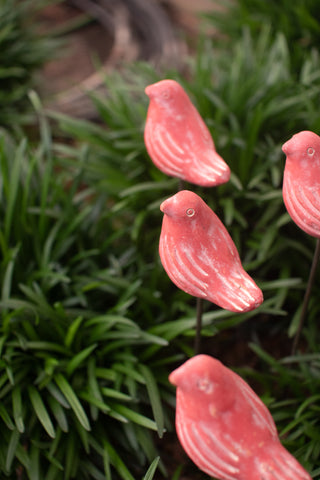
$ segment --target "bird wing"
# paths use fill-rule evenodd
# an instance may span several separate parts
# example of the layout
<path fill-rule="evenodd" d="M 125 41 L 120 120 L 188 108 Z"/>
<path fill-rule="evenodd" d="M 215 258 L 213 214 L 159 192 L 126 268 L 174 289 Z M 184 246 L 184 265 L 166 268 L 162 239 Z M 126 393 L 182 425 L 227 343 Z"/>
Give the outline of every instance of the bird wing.
<path fill-rule="evenodd" d="M 208 299 L 219 305 L 223 308 L 233 311 L 239 312 L 247 311 L 257 306 L 258 292 L 260 296 L 260 291 L 252 279 L 243 269 L 237 252 L 233 256 L 233 263 L 227 264 L 223 258 L 219 258 L 219 252 L 214 255 L 209 251 L 199 245 L 198 264 L 207 272 L 209 288 L 207 290 L 207 295 Z M 225 237 L 225 243 L 228 244 L 231 240 Z M 224 236 L 221 229 L 218 234 Z M 215 256 L 218 258 L 215 263 Z"/>
<path fill-rule="evenodd" d="M 162 232 L 159 245 L 159 252 L 163 266 L 171 279 L 178 287 L 190 294 L 197 297 L 206 298 L 207 294 L 208 282 L 207 284 L 208 271 L 200 265 L 195 256 L 189 243 L 180 242 L 179 247 L 176 246 L 172 235 Z"/>
<path fill-rule="evenodd" d="M 318 237 L 320 237 L 320 196 L 317 190 L 304 188 L 291 180 L 292 179 L 287 174 L 283 186 L 283 196 L 289 213 L 292 218 L 299 226 L 301 228 L 311 235 Z"/>
<path fill-rule="evenodd" d="M 181 443 L 187 453 L 198 467 L 210 475 L 225 480 L 235 480 L 239 479 L 240 466 L 240 458 L 234 451 L 234 445 L 226 442 L 222 435 L 217 435 L 217 430 L 210 429 L 206 423 L 202 421 L 197 422 L 188 420 L 177 422 L 177 432 Z"/>
<path fill-rule="evenodd" d="M 245 399 L 246 403 L 250 405 L 251 413 L 253 421 L 259 428 L 269 430 L 273 438 L 278 438 L 277 428 L 274 422 L 273 418 L 268 409 L 262 401 L 245 381 L 238 375 L 234 373 L 235 382 L 238 388 L 242 394 Z"/>
<path fill-rule="evenodd" d="M 180 240 L 178 246 L 173 236 L 162 231 L 159 246 L 159 251 L 162 264 L 171 280 L 181 289 L 191 295 L 202 298 L 207 299 L 223 308 L 233 311 L 240 312 L 251 310 L 257 306 L 257 296 L 258 290 L 260 296 L 260 291 L 249 275 L 243 269 L 239 263 L 239 268 L 229 268 L 225 265 L 221 265 L 219 260 L 214 252 L 204 246 L 201 241 L 193 242 L 188 238 L 186 242 Z"/>
<path fill-rule="evenodd" d="M 201 185 L 208 186 L 218 185 L 228 181 L 230 177 L 230 168 L 222 158 L 216 151 L 214 143 L 209 130 L 197 110 L 193 108 L 194 114 L 192 123 L 189 123 L 186 129 L 187 131 L 186 137 L 187 137 L 190 144 L 186 155 L 190 160 L 185 169 L 185 174 L 191 182 L 196 182 Z"/>
<path fill-rule="evenodd" d="M 258 474 L 255 478 L 263 480 L 311 480 L 311 477 L 308 473 L 292 455 L 282 446 L 280 442 L 275 442 L 268 448 L 264 448 L 262 454 L 255 456 L 254 463 L 255 470 Z"/>
<path fill-rule="evenodd" d="M 149 154 L 156 166 L 167 174 L 173 176 L 203 185 L 215 185 L 228 181 L 230 176 L 230 170 L 228 166 L 215 150 L 209 131 L 206 138 L 200 128 L 200 134 L 199 133 L 198 124 L 188 125 L 188 123 L 181 125 L 178 131 L 182 131 L 182 135 L 176 134 L 175 136 L 167 124 L 163 121 L 155 119 L 150 115 L 147 121 L 145 129 L 145 143 Z"/>
<path fill-rule="evenodd" d="M 145 141 L 148 152 L 155 164 L 169 175 L 181 177 L 183 168 L 185 153 L 184 151 L 171 134 L 167 127 L 160 122 L 154 121 L 151 117 L 146 124 L 145 135 Z"/>
<path fill-rule="evenodd" d="M 225 182 L 229 180 L 230 174 L 230 170 L 228 166 L 219 154 L 213 148 L 205 148 L 201 150 L 198 154 L 193 157 L 189 167 L 189 174 L 192 178 L 196 178 L 199 183 L 201 182 L 208 183 L 209 179 L 212 183 L 221 181 Z"/>

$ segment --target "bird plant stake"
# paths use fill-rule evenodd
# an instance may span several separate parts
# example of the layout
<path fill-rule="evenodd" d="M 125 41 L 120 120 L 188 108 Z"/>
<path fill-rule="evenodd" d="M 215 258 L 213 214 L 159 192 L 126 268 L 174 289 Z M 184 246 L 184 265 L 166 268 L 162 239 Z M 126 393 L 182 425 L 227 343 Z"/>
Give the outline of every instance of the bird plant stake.
<path fill-rule="evenodd" d="M 146 148 L 154 164 L 166 174 L 200 186 L 209 187 L 216 186 L 228 181 L 230 177 L 230 169 L 223 159 L 216 152 L 213 140 L 207 127 L 199 113 L 180 84 L 173 80 L 166 79 L 146 87 L 145 91 L 150 100 L 144 134 Z"/>
<path fill-rule="evenodd" d="M 281 147 L 286 156 L 286 161 L 283 180 L 283 199 L 287 210 L 293 221 L 304 231 L 310 235 L 317 238 L 316 245 L 311 268 L 302 307 L 298 328 L 293 342 L 292 353 L 295 353 L 307 311 L 311 291 L 314 281 L 320 253 L 320 137 L 311 131 L 301 131 L 295 135 Z"/>
<path fill-rule="evenodd" d="M 300 464 L 280 443 L 275 423 L 267 407 L 243 379 L 216 359 L 207 355 L 196 355 L 170 374 L 169 381 L 176 386 L 176 430 L 180 443 L 188 455 L 197 466 L 209 475 L 221 480 L 311 480 L 311 477 Z"/>
<path fill-rule="evenodd" d="M 145 91 L 150 100 L 144 134 L 146 148 L 154 164 L 167 175 L 179 178 L 179 190 L 183 190 L 185 181 L 205 187 L 214 187 L 230 180 L 230 169 L 216 151 L 213 140 L 207 127 L 197 110 L 182 87 L 174 80 L 166 79 L 146 87 Z M 202 317 L 202 299 L 198 297 L 197 303 L 195 353 L 199 352 L 200 344 Z"/>
<path fill-rule="evenodd" d="M 183 190 L 161 203 L 160 209 L 164 214 L 160 236 L 159 249 L 160 258 L 163 266 L 171 280 L 182 290 L 196 297 L 206 299 L 225 309 L 235 312 L 245 312 L 255 309 L 263 302 L 263 296 L 261 290 L 243 268 L 237 249 L 228 232 L 221 221 L 200 196 L 191 191 Z"/>

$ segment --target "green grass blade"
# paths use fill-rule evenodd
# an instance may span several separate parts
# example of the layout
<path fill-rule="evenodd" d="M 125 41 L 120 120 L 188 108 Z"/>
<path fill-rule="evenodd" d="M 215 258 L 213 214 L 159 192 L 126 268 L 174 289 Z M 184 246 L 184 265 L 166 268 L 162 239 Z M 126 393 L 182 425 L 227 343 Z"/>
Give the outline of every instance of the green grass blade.
<path fill-rule="evenodd" d="M 38 391 L 33 386 L 29 386 L 28 389 L 29 397 L 33 406 L 35 413 L 43 427 L 51 438 L 55 438 L 55 431 L 49 415 L 44 403 Z"/>
<path fill-rule="evenodd" d="M 116 451 L 109 442 L 105 442 L 104 445 L 105 449 L 109 456 L 110 460 L 110 462 L 114 467 L 120 476 L 123 480 L 135 480 L 124 463 L 121 458 L 117 453 Z"/>
<path fill-rule="evenodd" d="M 148 367 L 144 365 L 140 365 L 140 370 L 145 380 L 148 393 L 153 413 L 157 427 L 159 437 L 162 438 L 164 431 L 164 415 L 159 390 L 154 376 L 151 371 Z"/>
<path fill-rule="evenodd" d="M 16 455 L 16 452 L 20 437 L 20 433 L 16 428 L 11 434 L 10 439 L 8 445 L 5 468 L 8 472 L 10 471 L 12 463 Z"/>
<path fill-rule="evenodd" d="M 74 413 L 82 426 L 85 430 L 90 431 L 91 427 L 87 416 L 77 396 L 69 383 L 63 375 L 59 373 L 54 376 L 55 380 L 59 388 L 69 403 Z"/>
<path fill-rule="evenodd" d="M 156 423 L 152 420 L 139 413 L 136 412 L 123 405 L 118 404 L 113 406 L 114 410 L 118 413 L 126 418 L 131 421 L 149 429 L 157 431 L 157 427 Z"/>
<path fill-rule="evenodd" d="M 66 450 L 65 464 L 64 473 L 64 479 L 69 480 L 70 478 L 74 478 L 77 467 L 80 460 L 78 451 L 76 447 L 77 442 L 75 437 L 76 433 L 75 431 L 68 435 L 67 441 L 64 447 Z"/>
<path fill-rule="evenodd" d="M 152 480 L 157 469 L 160 458 L 161 457 L 156 457 L 151 464 L 148 469 L 146 473 L 143 478 L 143 480 Z"/>
<path fill-rule="evenodd" d="M 110 457 L 107 446 L 106 442 L 104 440 L 103 445 L 103 453 L 102 458 L 103 456 L 104 471 L 106 478 L 106 480 L 112 480 L 111 467 L 110 461 Z"/>
<path fill-rule="evenodd" d="M 40 450 L 37 445 L 33 444 L 32 446 L 31 444 L 30 460 L 28 472 L 29 478 L 33 480 L 41 480 L 40 473 L 40 466 L 39 462 L 40 458 Z"/>
<path fill-rule="evenodd" d="M 66 371 L 68 376 L 72 375 L 73 372 L 86 360 L 95 349 L 97 347 L 97 343 L 89 346 L 77 354 L 73 356 L 73 357 L 68 363 L 66 367 Z"/>
<path fill-rule="evenodd" d="M 68 432 L 69 429 L 68 424 L 67 417 L 65 413 L 64 409 L 60 404 L 53 396 L 49 395 L 48 398 L 48 404 L 59 426 L 63 432 Z"/>
<path fill-rule="evenodd" d="M 77 332 L 80 327 L 83 320 L 83 318 L 82 317 L 78 317 L 72 322 L 67 331 L 65 339 L 65 343 L 66 347 L 70 348 L 73 342 Z"/>
<path fill-rule="evenodd" d="M 20 433 L 23 433 L 25 431 L 25 427 L 23 419 L 22 408 L 22 406 L 21 391 L 19 386 L 16 386 L 12 391 L 12 397 L 13 415 L 15 422 L 17 428 Z"/>
<path fill-rule="evenodd" d="M 21 188 L 20 179 L 21 172 L 23 160 L 25 153 L 27 144 L 26 140 L 22 140 L 16 152 L 12 169 L 9 181 L 7 196 L 7 205 L 4 226 L 5 237 L 8 243 L 10 235 L 14 222 L 14 212 L 18 197 L 19 187 Z"/>
<path fill-rule="evenodd" d="M 7 410 L 1 401 L 0 406 L 0 416 L 6 425 L 9 430 L 14 430 L 15 427 Z"/>

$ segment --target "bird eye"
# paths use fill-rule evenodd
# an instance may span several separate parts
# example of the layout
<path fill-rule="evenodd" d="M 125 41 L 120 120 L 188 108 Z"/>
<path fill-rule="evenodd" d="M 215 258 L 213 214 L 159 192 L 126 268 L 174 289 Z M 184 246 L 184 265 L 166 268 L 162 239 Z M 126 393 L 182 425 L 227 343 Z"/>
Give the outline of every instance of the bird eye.
<path fill-rule="evenodd" d="M 164 100 L 168 100 L 170 97 L 170 92 L 167 90 L 163 90 L 161 93 L 161 95 Z"/>
<path fill-rule="evenodd" d="M 313 156 L 315 152 L 314 148 L 310 147 L 307 149 L 307 153 L 309 156 Z"/>
<path fill-rule="evenodd" d="M 199 390 L 207 394 L 210 394 L 213 390 L 213 385 L 211 381 L 207 378 L 202 378 L 197 381 L 197 386 Z"/>
<path fill-rule="evenodd" d="M 192 208 L 188 208 L 186 211 L 187 216 L 191 217 L 195 214 L 195 210 Z"/>

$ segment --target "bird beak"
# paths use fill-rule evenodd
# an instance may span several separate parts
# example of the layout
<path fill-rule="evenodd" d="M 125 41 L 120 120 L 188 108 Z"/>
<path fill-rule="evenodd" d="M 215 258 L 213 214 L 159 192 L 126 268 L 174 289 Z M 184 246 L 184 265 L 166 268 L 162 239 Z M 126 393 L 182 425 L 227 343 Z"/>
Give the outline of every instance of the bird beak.
<path fill-rule="evenodd" d="M 154 97 L 155 95 L 155 90 L 156 90 L 154 86 L 156 84 L 150 84 L 152 85 L 148 85 L 145 89 L 145 92 L 146 94 L 150 99 Z"/>
<path fill-rule="evenodd" d="M 165 214 L 170 215 L 172 210 L 172 197 L 169 198 L 162 202 L 160 206 L 160 210 Z"/>
<path fill-rule="evenodd" d="M 282 150 L 287 156 L 294 153 L 296 150 L 296 144 L 299 138 L 299 134 L 295 134 L 282 146 Z"/>
<path fill-rule="evenodd" d="M 282 150 L 286 155 L 288 155 L 290 150 L 291 140 L 287 141 L 284 145 L 283 143 Z"/>
<path fill-rule="evenodd" d="M 184 373 L 183 372 L 184 370 L 183 366 L 185 365 L 181 365 L 181 366 L 174 370 L 169 376 L 169 382 L 174 385 L 177 386 L 179 386 L 184 377 Z"/>
<path fill-rule="evenodd" d="M 160 204 L 160 208 L 161 212 L 165 213 L 166 205 L 167 200 L 166 200 Z"/>
<path fill-rule="evenodd" d="M 150 87 L 152 86 L 147 86 L 145 89 L 146 96 L 147 95 L 150 99 L 151 94 Z"/>

